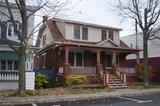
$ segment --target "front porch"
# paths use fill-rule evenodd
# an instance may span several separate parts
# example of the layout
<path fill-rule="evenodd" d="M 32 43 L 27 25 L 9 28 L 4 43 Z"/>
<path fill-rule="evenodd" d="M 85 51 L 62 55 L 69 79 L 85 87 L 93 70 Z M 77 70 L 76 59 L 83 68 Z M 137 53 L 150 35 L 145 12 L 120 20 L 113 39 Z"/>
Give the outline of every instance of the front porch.
<path fill-rule="evenodd" d="M 63 50 L 64 50 L 63 56 L 64 60 L 64 64 L 59 67 L 58 75 L 61 80 L 62 83 L 65 84 L 65 78 L 69 75 L 85 75 L 87 78 L 87 82 L 84 83 L 87 84 L 93 84 L 97 83 L 95 80 L 95 76 L 97 79 L 98 77 L 100 81 L 98 83 L 102 85 L 104 87 L 116 84 L 120 84 L 121 83 L 126 84 L 128 80 L 127 81 L 128 76 L 134 76 L 135 74 L 135 70 L 130 68 L 127 68 L 124 61 L 126 56 L 129 54 L 133 53 L 134 52 L 124 50 L 108 49 L 89 48 L 81 47 L 70 47 L 66 46 L 60 49 Z M 113 83 L 112 78 L 115 78 L 120 81 L 119 82 Z M 138 63 L 138 58 L 137 61 Z"/>

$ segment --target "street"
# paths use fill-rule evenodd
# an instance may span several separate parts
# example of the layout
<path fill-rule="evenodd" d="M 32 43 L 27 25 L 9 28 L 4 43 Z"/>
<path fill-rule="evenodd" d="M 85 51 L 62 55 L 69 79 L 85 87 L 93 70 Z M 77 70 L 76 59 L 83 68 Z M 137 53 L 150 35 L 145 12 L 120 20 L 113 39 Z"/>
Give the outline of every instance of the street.
<path fill-rule="evenodd" d="M 72 102 L 68 102 L 70 101 L 66 102 L 56 103 L 55 102 L 49 103 L 40 103 L 34 104 L 34 103 L 26 105 L 15 105 L 18 106 L 154 106 L 152 105 L 156 106 L 160 106 L 160 93 L 158 93 L 156 94 L 145 95 L 137 96 L 121 97 L 105 98 L 101 99 L 87 100 Z"/>

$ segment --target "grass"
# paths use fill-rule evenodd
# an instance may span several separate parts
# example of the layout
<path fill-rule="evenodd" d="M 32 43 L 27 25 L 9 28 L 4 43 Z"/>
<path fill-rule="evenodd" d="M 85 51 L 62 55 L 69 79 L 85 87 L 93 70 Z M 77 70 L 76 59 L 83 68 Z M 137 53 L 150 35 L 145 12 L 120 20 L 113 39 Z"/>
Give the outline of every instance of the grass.
<path fill-rule="evenodd" d="M 129 87 L 133 89 L 153 89 L 160 88 L 160 84 L 152 84 L 152 82 L 149 86 L 149 87 L 144 86 L 144 84 L 142 83 L 132 83 L 134 84 L 130 84 Z"/>
<path fill-rule="evenodd" d="M 72 88 L 58 87 L 54 87 L 56 88 L 42 89 L 38 89 L 34 91 L 26 91 L 24 95 L 19 95 L 17 91 L 12 91 L 14 90 L 10 91 L 4 91 L 0 92 L 0 96 L 7 96 L 16 97 L 20 97 L 35 96 L 40 96 L 53 95 L 51 96 L 63 95 L 78 94 L 88 94 L 100 92 L 111 92 L 115 90 L 108 88 Z"/>

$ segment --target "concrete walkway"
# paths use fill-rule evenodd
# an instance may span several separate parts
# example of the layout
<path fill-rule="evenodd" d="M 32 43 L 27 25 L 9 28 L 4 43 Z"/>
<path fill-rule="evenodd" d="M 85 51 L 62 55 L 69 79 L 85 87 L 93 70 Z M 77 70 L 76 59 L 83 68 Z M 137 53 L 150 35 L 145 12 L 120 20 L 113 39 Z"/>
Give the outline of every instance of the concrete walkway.
<path fill-rule="evenodd" d="M 112 92 L 102 92 L 91 94 L 78 94 L 66 95 L 50 96 L 38 96 L 22 97 L 2 97 L 1 95 L 0 100 L 0 106 L 2 105 L 3 106 L 7 105 L 24 104 L 34 103 L 47 102 L 55 102 L 68 101 L 85 100 L 89 99 L 104 98 L 108 98 L 122 96 L 132 96 L 136 95 L 151 94 L 160 92 L 160 89 L 118 89 Z"/>

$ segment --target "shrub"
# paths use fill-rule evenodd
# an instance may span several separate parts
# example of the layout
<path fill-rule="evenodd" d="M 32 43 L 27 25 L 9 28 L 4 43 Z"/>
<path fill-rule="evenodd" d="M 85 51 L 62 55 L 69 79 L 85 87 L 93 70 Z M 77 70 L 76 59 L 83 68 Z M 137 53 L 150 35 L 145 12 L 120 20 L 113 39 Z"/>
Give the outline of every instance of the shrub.
<path fill-rule="evenodd" d="M 142 81 L 144 78 L 144 64 L 142 63 L 140 63 L 135 66 L 136 72 L 136 73 L 139 79 L 140 78 Z M 150 81 L 154 76 L 154 70 L 149 64 L 148 69 L 148 75 Z"/>
<path fill-rule="evenodd" d="M 36 89 L 45 88 L 49 87 L 49 83 L 48 78 L 46 75 L 42 74 L 37 74 L 35 78 L 35 87 Z"/>
<path fill-rule="evenodd" d="M 86 80 L 86 76 L 82 75 L 70 75 L 66 77 L 66 84 L 70 86 L 71 87 L 73 85 L 79 85 L 84 84 L 85 80 Z"/>

